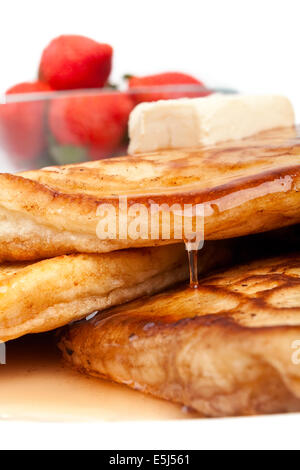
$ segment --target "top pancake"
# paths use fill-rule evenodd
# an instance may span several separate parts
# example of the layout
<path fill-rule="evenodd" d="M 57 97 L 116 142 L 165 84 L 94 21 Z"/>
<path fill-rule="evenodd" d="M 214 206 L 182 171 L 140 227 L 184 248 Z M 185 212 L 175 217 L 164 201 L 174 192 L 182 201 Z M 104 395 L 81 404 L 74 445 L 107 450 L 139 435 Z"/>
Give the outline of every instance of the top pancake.
<path fill-rule="evenodd" d="M 124 248 L 155 245 L 176 242 L 173 229 L 168 240 L 163 239 L 161 232 L 158 239 L 128 238 L 122 239 L 118 232 L 116 239 L 99 240 L 95 231 L 100 218 L 96 213 L 100 203 L 114 204 L 118 218 L 119 195 L 127 196 L 128 208 L 135 203 L 143 203 L 148 207 L 153 202 L 160 204 L 204 204 L 205 218 L 205 239 L 229 238 L 268 230 L 300 222 L 300 191 L 300 128 L 284 128 L 261 133 L 249 138 L 209 147 L 158 152 L 136 157 L 130 156 L 66 166 L 45 168 L 16 175 L 0 174 L 0 258 L 4 260 L 30 260 L 78 252 L 106 252 Z"/>

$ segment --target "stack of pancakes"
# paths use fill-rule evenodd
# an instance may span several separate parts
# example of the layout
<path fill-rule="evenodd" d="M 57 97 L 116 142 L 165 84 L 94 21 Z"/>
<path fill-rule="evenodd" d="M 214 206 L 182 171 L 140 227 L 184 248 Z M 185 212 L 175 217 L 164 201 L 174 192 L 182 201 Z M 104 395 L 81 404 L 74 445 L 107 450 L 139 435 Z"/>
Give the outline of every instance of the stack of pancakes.
<path fill-rule="evenodd" d="M 196 149 L 173 150 L 26 172 L 18 175 L 0 174 L 0 340 L 7 341 L 29 333 L 37 333 L 62 327 L 59 346 L 66 361 L 82 372 L 119 382 L 163 398 L 186 405 L 208 416 L 223 416 L 300 410 L 300 257 L 297 225 L 300 221 L 300 129 L 284 128 L 265 132 L 243 140 Z M 138 202 L 148 207 L 154 203 L 164 207 L 178 204 L 203 204 L 205 243 L 198 257 L 200 277 L 197 290 L 188 286 L 188 263 L 184 242 L 175 238 L 176 226 L 165 239 L 161 225 L 158 238 L 145 237 L 123 238 L 118 229 L 114 238 L 101 239 L 97 234 L 100 204 L 109 204 L 114 207 L 117 221 L 120 217 L 119 196 L 126 196 L 128 209 Z M 140 224 L 151 229 L 141 215 Z"/>

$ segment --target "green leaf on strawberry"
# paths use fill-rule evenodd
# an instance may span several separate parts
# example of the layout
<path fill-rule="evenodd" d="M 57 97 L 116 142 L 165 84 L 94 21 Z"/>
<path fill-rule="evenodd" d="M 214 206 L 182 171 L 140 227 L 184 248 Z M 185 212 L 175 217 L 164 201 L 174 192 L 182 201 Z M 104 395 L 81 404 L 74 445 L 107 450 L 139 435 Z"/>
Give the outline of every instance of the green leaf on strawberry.
<path fill-rule="evenodd" d="M 49 138 L 49 145 L 48 149 L 50 157 L 54 160 L 55 163 L 59 165 L 63 165 L 83 162 L 88 160 L 88 155 L 87 148 L 82 146 L 68 145 L 60 145 L 55 142 L 53 138 Z"/>

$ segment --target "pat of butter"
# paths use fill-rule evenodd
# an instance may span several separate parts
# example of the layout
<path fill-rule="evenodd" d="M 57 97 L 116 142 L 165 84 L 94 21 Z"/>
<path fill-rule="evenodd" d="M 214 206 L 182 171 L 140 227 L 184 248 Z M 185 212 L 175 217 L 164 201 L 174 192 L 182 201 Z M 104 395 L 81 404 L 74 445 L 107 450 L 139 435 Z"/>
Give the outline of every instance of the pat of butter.
<path fill-rule="evenodd" d="M 152 152 L 163 149 L 175 149 L 187 147 L 196 147 L 215 144 L 224 141 L 244 138 L 265 130 L 281 127 L 293 126 L 295 121 L 293 106 L 286 97 L 277 95 L 222 95 L 216 94 L 208 97 L 200 98 L 169 100 L 163 100 L 151 103 L 140 103 L 131 113 L 129 123 L 129 134 L 130 138 L 129 153 L 134 154 L 148 152 Z"/>

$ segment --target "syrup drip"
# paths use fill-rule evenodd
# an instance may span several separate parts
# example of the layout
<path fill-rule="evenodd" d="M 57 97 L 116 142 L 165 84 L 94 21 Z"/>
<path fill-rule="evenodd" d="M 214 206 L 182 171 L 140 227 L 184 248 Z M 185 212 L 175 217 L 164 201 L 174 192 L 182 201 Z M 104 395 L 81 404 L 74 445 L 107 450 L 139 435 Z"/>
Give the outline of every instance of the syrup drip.
<path fill-rule="evenodd" d="M 186 250 L 188 254 L 189 271 L 190 283 L 189 281 L 190 288 L 195 289 L 197 289 L 199 285 L 199 278 L 198 263 L 199 259 L 198 257 L 198 253 L 201 249 L 203 247 L 203 243 L 201 240 L 197 243 L 198 242 L 193 241 L 192 243 L 190 239 L 184 239 Z"/>
<path fill-rule="evenodd" d="M 189 265 L 190 283 L 190 287 L 194 289 L 198 288 L 199 283 L 198 278 L 198 250 L 189 250 L 187 245 L 186 243 L 187 248 Z"/>

